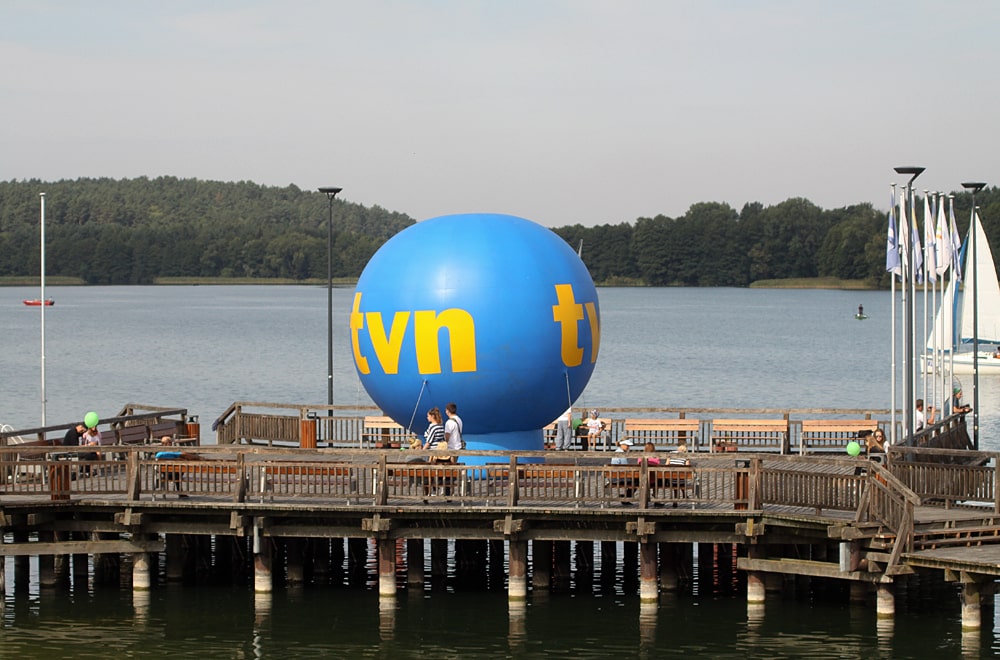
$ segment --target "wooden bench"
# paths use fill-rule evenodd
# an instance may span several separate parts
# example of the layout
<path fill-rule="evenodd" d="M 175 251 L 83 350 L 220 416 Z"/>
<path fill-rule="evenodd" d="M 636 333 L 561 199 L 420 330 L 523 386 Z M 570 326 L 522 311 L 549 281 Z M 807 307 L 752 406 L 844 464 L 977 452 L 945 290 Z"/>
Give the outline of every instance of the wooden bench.
<path fill-rule="evenodd" d="M 365 482 L 363 471 L 369 470 L 370 466 L 321 465 L 290 462 L 269 462 L 260 466 L 260 496 L 262 504 L 266 495 L 272 502 L 275 494 L 295 497 L 308 496 L 340 496 L 359 501 L 363 494 L 374 495 L 374 479 L 369 493 L 362 493 L 358 486 Z"/>
<path fill-rule="evenodd" d="M 733 452 L 741 450 L 758 451 L 775 451 L 787 455 L 789 448 L 789 422 L 785 420 L 735 419 L 714 419 L 711 428 L 711 452 Z"/>
<path fill-rule="evenodd" d="M 622 438 L 631 440 L 635 446 L 641 449 L 646 443 L 651 443 L 658 449 L 675 449 L 682 443 L 694 452 L 698 444 L 700 425 L 700 420 L 692 418 L 681 418 L 677 419 L 625 419 L 624 424 L 624 433 Z"/>
<path fill-rule="evenodd" d="M 147 425 L 138 425 L 134 426 L 127 426 L 117 429 L 118 444 L 125 445 L 138 445 L 147 444 L 149 440 L 149 434 Z"/>
<path fill-rule="evenodd" d="M 199 456 L 182 454 L 179 458 L 159 458 L 155 467 L 155 478 L 152 494 L 154 501 L 158 494 L 165 496 L 170 490 L 171 483 L 180 497 L 187 497 L 189 493 L 183 492 L 182 484 L 187 483 L 194 486 L 188 490 L 200 494 L 235 493 L 237 498 L 241 500 L 245 483 L 245 475 L 240 466 L 233 462 L 214 460 L 201 460 Z"/>
<path fill-rule="evenodd" d="M 802 420 L 799 450 L 801 454 L 816 452 L 843 452 L 847 444 L 853 440 L 858 440 L 858 432 L 863 430 L 874 431 L 878 428 L 878 421 L 870 419 L 850 420 Z M 860 442 L 864 450 L 864 442 Z"/>
<path fill-rule="evenodd" d="M 166 420 L 149 425 L 148 430 L 149 443 L 158 444 L 164 435 L 170 437 L 172 441 L 176 441 L 185 432 L 185 425 L 178 420 Z"/>
<path fill-rule="evenodd" d="M 388 485 L 391 491 L 389 495 L 394 497 L 425 499 L 438 496 L 453 497 L 466 497 L 468 481 L 462 468 L 449 464 L 411 463 L 388 468 Z"/>
<path fill-rule="evenodd" d="M 369 442 L 376 448 L 399 448 L 409 441 L 410 437 L 402 426 L 387 416 L 365 416 L 363 421 L 362 444 L 366 446 Z"/>
<path fill-rule="evenodd" d="M 696 495 L 696 481 L 694 469 L 687 465 L 673 465 L 663 463 L 648 466 L 649 499 L 654 505 L 661 506 L 665 502 L 671 502 L 676 509 L 680 499 L 688 499 Z M 633 466 L 620 465 L 608 467 L 606 483 L 610 490 L 609 496 L 627 500 L 640 493 L 641 485 L 641 468 Z"/>

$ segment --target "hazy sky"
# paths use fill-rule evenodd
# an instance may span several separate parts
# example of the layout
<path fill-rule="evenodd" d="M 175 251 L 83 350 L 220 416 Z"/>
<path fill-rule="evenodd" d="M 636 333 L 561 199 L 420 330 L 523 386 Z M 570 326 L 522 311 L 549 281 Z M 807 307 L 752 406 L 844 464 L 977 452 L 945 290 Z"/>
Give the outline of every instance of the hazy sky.
<path fill-rule="evenodd" d="M 868 200 L 886 210 L 890 182 L 904 182 L 892 166 L 915 164 L 928 168 L 915 187 L 950 191 L 969 179 L 1000 184 L 998 129 L 1000 1 L 853 1 L 424 0 L 282 1 L 0 0 L 0 180 L 161 176 L 315 187 L 338 184 L 347 200 L 406 213 L 418 219 L 459 212 L 502 212 L 522 216 L 548 226 L 629 222 L 660 213 L 675 217 L 699 201 L 774 203 L 803 196 L 827 209 Z"/>

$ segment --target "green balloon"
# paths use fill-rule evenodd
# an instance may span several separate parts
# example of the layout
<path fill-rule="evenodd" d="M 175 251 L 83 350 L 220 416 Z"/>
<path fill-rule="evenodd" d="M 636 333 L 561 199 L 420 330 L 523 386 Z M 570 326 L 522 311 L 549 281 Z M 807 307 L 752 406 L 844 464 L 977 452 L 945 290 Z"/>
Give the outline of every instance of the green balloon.
<path fill-rule="evenodd" d="M 851 456 L 858 456 L 861 451 L 861 447 L 859 443 L 855 441 L 852 441 L 847 444 L 846 449 L 847 454 Z"/>
<path fill-rule="evenodd" d="M 95 428 L 99 422 L 99 418 L 96 412 L 91 411 L 85 414 L 84 423 L 87 428 Z"/>

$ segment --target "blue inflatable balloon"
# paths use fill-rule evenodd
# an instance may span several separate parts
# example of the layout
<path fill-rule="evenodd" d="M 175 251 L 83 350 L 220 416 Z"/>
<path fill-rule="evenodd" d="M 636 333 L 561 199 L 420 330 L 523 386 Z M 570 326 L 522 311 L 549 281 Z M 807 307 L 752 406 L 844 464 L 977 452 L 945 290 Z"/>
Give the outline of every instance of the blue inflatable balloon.
<path fill-rule="evenodd" d="M 370 260 L 357 283 L 350 319 L 351 344 L 360 380 L 375 403 L 392 419 L 421 435 L 426 427 L 426 410 L 455 402 L 464 424 L 464 435 L 469 449 L 542 449 L 542 427 L 555 419 L 583 392 L 594 370 L 600 345 L 600 314 L 596 289 L 586 267 L 568 244 L 551 230 L 520 217 L 492 214 L 462 214 L 434 218 L 417 223 L 388 240 Z"/>

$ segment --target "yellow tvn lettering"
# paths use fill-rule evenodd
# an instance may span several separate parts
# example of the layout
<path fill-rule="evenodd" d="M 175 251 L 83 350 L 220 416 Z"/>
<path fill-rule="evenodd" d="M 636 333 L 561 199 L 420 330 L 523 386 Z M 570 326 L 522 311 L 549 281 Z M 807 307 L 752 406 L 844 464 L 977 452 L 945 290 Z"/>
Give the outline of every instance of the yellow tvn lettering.
<path fill-rule="evenodd" d="M 452 308 L 438 312 L 431 310 L 417 310 L 413 312 L 414 326 L 414 340 L 418 373 L 423 374 L 442 374 L 439 339 L 441 330 L 447 330 L 449 340 L 452 372 L 476 372 L 475 323 L 470 313 L 464 310 Z M 403 341 L 410 317 L 410 311 L 399 311 L 394 313 L 391 324 L 387 333 L 381 312 L 360 312 L 362 293 L 356 293 L 353 301 L 350 323 L 352 347 L 356 365 L 360 373 L 368 375 L 371 371 L 367 357 L 362 354 L 360 346 L 360 333 L 367 328 L 375 356 L 385 374 L 398 374 Z"/>
<path fill-rule="evenodd" d="M 600 328 L 596 310 L 596 305 L 593 301 L 582 304 L 576 302 L 572 285 L 568 284 L 555 284 L 557 304 L 552 307 L 554 321 L 561 326 L 561 355 L 564 365 L 568 367 L 575 367 L 582 364 L 584 356 L 584 348 L 580 346 L 579 337 L 579 322 L 587 319 L 592 340 L 590 363 L 595 362 L 599 353 L 600 339 Z"/>

